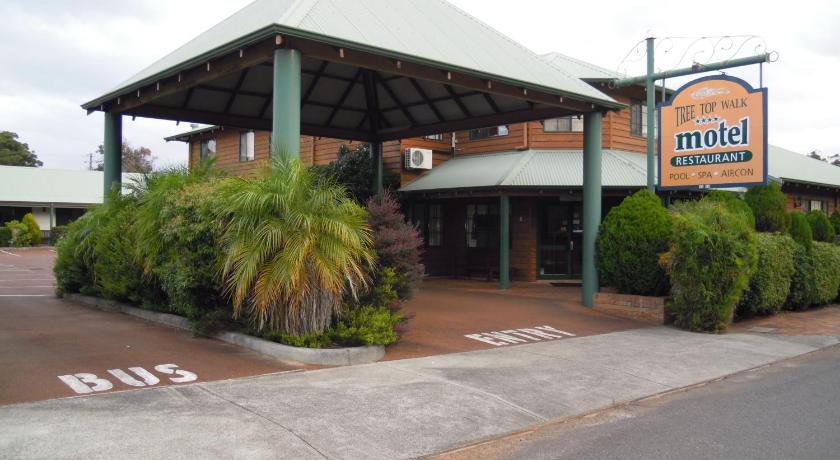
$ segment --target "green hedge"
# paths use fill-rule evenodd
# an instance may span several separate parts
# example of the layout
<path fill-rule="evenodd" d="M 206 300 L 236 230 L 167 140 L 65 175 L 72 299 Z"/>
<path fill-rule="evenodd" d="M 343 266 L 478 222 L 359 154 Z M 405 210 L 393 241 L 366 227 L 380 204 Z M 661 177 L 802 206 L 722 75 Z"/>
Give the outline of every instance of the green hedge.
<path fill-rule="evenodd" d="M 68 227 L 65 225 L 54 226 L 50 231 L 50 245 L 56 246 L 62 237 L 67 233 Z"/>
<path fill-rule="evenodd" d="M 839 231 L 840 233 L 840 210 L 836 209 L 835 209 L 830 218 L 830 221 L 835 232 L 835 236 Z"/>
<path fill-rule="evenodd" d="M 746 193 L 744 197 L 746 202 L 752 210 L 755 218 L 755 229 L 761 232 L 785 232 L 788 227 L 787 199 L 779 184 L 772 182 L 766 186 L 759 186 L 750 188 Z"/>
<path fill-rule="evenodd" d="M 34 239 L 33 235 L 27 225 L 17 220 L 13 220 L 6 223 L 5 226 L 11 236 L 10 241 L 10 245 L 14 247 L 25 247 L 32 246 Z"/>
<path fill-rule="evenodd" d="M 816 291 L 813 301 L 815 305 L 823 305 L 831 303 L 837 299 L 840 286 L 840 248 L 832 244 L 821 242 L 815 242 L 813 249 L 814 272 Z"/>
<path fill-rule="evenodd" d="M 596 245 L 597 268 L 603 283 L 613 287 L 623 293 L 646 295 L 660 295 L 668 291 L 668 282 L 664 270 L 659 264 L 660 255 L 667 250 L 668 239 L 672 231 L 672 220 L 658 197 L 646 190 L 640 190 L 609 211 L 600 228 Z"/>
<path fill-rule="evenodd" d="M 0 227 L 0 247 L 8 247 L 11 245 L 12 235 L 12 230 L 4 225 Z"/>
<path fill-rule="evenodd" d="M 835 232 L 834 228 L 825 213 L 819 210 L 811 210 L 806 216 L 807 219 L 812 231 L 812 236 L 814 241 L 830 242 L 834 242 Z"/>
<path fill-rule="evenodd" d="M 755 229 L 756 225 L 754 213 L 749 205 L 735 193 L 721 190 L 714 190 L 706 195 L 702 200 L 721 203 L 733 212 L 741 215 L 748 221 L 750 228 Z"/>
<path fill-rule="evenodd" d="M 32 213 L 28 213 L 24 215 L 21 221 L 22 224 L 26 225 L 28 229 L 30 234 L 31 244 L 38 246 L 41 242 L 41 230 L 35 218 Z"/>
<path fill-rule="evenodd" d="M 797 244 L 794 254 L 794 265 L 795 269 L 792 278 L 790 288 L 790 292 L 785 304 L 785 309 L 790 310 L 804 310 L 814 304 L 817 296 L 817 290 L 814 269 L 814 261 L 812 255 L 803 245 Z"/>
<path fill-rule="evenodd" d="M 671 296 L 667 306 L 676 326 L 693 331 L 718 332 L 724 330 L 732 321 L 735 309 L 754 272 L 757 261 L 755 235 L 744 216 L 731 211 L 724 205 L 710 201 L 703 201 L 674 205 L 674 232 L 669 244 L 669 252 L 663 257 L 671 282 Z"/>
<path fill-rule="evenodd" d="M 758 233 L 756 237 L 758 260 L 757 267 L 748 287 L 743 296 L 737 310 L 738 317 L 745 317 L 759 315 L 774 314 L 782 309 L 789 295 L 792 279 L 795 271 L 794 260 L 797 245 L 789 236 L 780 234 Z"/>
<path fill-rule="evenodd" d="M 797 212 L 791 212 L 789 216 L 790 228 L 790 236 L 805 249 L 810 254 L 813 243 L 813 239 L 812 230 L 807 218 L 804 214 Z"/>

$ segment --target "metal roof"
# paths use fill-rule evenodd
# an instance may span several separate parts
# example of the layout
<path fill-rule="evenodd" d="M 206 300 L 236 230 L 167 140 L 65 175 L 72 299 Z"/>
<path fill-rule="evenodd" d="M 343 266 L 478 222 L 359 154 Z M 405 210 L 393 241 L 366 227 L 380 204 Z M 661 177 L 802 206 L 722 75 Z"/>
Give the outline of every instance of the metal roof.
<path fill-rule="evenodd" d="M 526 150 L 483 155 L 473 155 L 460 157 L 447 161 L 400 189 L 401 192 L 486 188 L 550 188 L 583 187 L 583 150 Z M 637 188 L 646 186 L 645 158 L 643 154 L 614 150 L 602 150 L 602 187 Z"/>
<path fill-rule="evenodd" d="M 443 0 L 426 0 L 419 2 L 412 0 L 257 0 L 241 10 L 133 76 L 102 96 L 84 104 L 84 108 L 94 108 L 122 93 L 133 91 L 186 67 L 202 63 L 215 55 L 241 47 L 245 43 L 278 33 L 316 40 L 338 46 L 354 47 L 390 57 L 433 63 L 447 69 L 519 84 L 536 89 L 543 89 L 578 96 L 587 102 L 601 103 L 610 108 L 616 104 L 614 100 L 571 75 L 549 65 L 536 54 L 465 12 Z"/>
<path fill-rule="evenodd" d="M 617 72 L 609 70 L 603 67 L 562 54 L 558 52 L 551 52 L 546 54 L 540 55 L 542 59 L 557 68 L 582 80 L 610 80 L 623 78 L 626 76 Z"/>
<path fill-rule="evenodd" d="M 768 145 L 769 156 L 768 167 L 768 176 L 784 183 L 789 182 L 818 185 L 836 188 L 840 188 L 840 167 L 773 145 Z"/>
<path fill-rule="evenodd" d="M 209 126 L 202 128 L 192 129 L 188 131 L 173 135 L 164 138 L 165 142 L 178 141 L 185 142 L 189 142 L 191 137 L 197 135 L 207 133 L 211 133 L 218 130 L 224 130 L 224 127 L 220 126 Z"/>
<path fill-rule="evenodd" d="M 6 166 L 0 166 L 0 202 L 4 205 L 38 205 L 61 204 L 73 206 L 89 206 L 103 202 L 103 171 L 45 169 L 41 168 Z M 140 174 L 124 173 L 123 178 L 124 190 L 126 184 L 140 177 Z"/>

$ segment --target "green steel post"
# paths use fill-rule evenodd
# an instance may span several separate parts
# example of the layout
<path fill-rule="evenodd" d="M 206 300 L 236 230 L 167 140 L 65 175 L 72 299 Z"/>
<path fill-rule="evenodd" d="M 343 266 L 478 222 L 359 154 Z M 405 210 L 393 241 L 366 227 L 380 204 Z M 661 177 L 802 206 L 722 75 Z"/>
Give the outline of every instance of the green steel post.
<path fill-rule="evenodd" d="M 500 226 L 499 279 L 500 279 L 499 288 L 503 290 L 509 288 L 509 271 L 510 239 L 510 201 L 508 196 L 502 195 L 500 198 L 499 215 L 500 219 Z"/>
<path fill-rule="evenodd" d="M 655 143 L 654 131 L 655 117 L 655 89 L 653 76 L 654 72 L 654 55 L 655 51 L 654 44 L 654 38 L 647 38 L 647 77 L 646 81 L 647 133 L 647 188 L 651 193 L 655 193 L 656 172 L 655 157 L 654 159 L 655 150 L 654 141 Z"/>
<path fill-rule="evenodd" d="M 276 155 L 281 152 L 299 159 L 300 155 L 300 121 L 301 99 L 301 54 L 299 50 L 279 48 L 274 51 L 274 66 L 272 112 L 272 137 L 271 156 Z"/>
<path fill-rule="evenodd" d="M 112 189 L 116 186 L 119 190 L 121 186 L 122 167 L 121 163 L 122 139 L 122 116 L 118 113 L 104 112 L 104 141 L 103 145 L 104 151 L 104 199 L 108 199 Z"/>
<path fill-rule="evenodd" d="M 583 274 L 582 304 L 587 307 L 593 307 L 594 294 L 598 291 L 598 277 L 595 262 L 595 246 L 601 218 L 602 200 L 602 166 L 601 162 L 602 146 L 602 112 L 591 112 L 584 115 L 583 194 Z"/>
<path fill-rule="evenodd" d="M 377 198 L 381 199 L 384 189 L 383 182 L 384 178 L 383 165 L 383 144 L 377 141 L 371 143 L 371 147 L 376 169 L 375 186 L 376 188 Z"/>

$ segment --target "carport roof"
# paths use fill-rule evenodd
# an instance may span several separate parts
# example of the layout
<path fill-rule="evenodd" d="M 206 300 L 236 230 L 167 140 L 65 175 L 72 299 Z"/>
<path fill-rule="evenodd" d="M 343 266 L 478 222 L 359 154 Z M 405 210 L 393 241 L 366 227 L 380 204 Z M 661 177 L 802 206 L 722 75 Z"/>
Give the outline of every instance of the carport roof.
<path fill-rule="evenodd" d="M 41 168 L 6 166 L 0 166 L 0 204 L 8 206 L 13 205 L 38 205 L 61 204 L 73 206 L 88 206 L 103 203 L 103 171 L 45 169 Z M 128 184 L 141 175 L 126 172 L 123 176 L 123 184 Z"/>
<path fill-rule="evenodd" d="M 572 76 L 549 65 L 536 54 L 460 9 L 443 0 L 425 0 L 421 2 L 410 0 L 257 0 L 133 76 L 102 96 L 84 104 L 83 108 L 93 108 L 122 93 L 130 92 L 189 66 L 202 63 L 221 53 L 239 48 L 244 44 L 276 33 L 316 40 L 334 45 L 366 50 L 398 59 L 415 60 L 439 65 L 450 70 L 467 73 L 577 97 L 582 100 L 612 107 L 617 104 L 613 99 Z"/>
<path fill-rule="evenodd" d="M 400 189 L 401 192 L 414 192 L 465 189 L 523 188 L 577 188 L 583 186 L 583 150 L 526 150 L 483 155 L 470 155 L 447 161 Z M 602 187 L 637 188 L 646 186 L 645 163 L 646 159 L 643 154 L 614 150 L 602 150 Z"/>
<path fill-rule="evenodd" d="M 773 145 L 768 145 L 768 176 L 784 183 L 791 182 L 836 188 L 840 188 L 840 168 L 819 160 Z"/>

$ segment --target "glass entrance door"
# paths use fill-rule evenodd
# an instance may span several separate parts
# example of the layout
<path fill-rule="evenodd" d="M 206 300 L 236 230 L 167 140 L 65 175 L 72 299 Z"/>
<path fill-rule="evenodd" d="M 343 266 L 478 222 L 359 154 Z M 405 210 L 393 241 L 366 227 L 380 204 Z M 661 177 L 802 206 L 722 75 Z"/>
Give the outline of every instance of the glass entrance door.
<path fill-rule="evenodd" d="M 580 203 L 551 203 L 542 206 L 540 216 L 538 247 L 538 269 L 539 277 L 545 279 L 573 278 L 579 277 L 582 271 L 581 262 L 582 230 L 582 211 Z"/>

